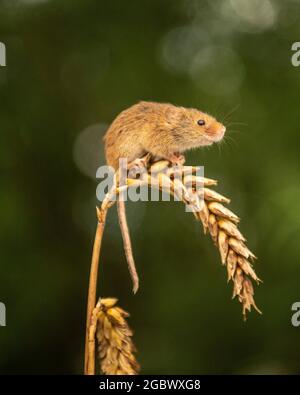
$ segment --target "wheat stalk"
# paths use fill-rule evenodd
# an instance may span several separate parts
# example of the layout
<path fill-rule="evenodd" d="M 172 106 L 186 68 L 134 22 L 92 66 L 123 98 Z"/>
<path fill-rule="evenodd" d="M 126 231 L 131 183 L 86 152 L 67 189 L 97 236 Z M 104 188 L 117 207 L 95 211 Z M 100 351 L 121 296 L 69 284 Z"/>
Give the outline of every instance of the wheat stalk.
<path fill-rule="evenodd" d="M 98 353 L 101 371 L 107 375 L 134 375 L 138 374 L 140 367 L 136 360 L 134 353 L 137 352 L 132 341 L 132 332 L 125 318 L 129 316 L 129 314 L 121 308 L 116 306 L 117 299 L 113 298 L 100 299 L 96 313 L 97 321 L 97 328 L 96 333 L 98 344 Z"/>

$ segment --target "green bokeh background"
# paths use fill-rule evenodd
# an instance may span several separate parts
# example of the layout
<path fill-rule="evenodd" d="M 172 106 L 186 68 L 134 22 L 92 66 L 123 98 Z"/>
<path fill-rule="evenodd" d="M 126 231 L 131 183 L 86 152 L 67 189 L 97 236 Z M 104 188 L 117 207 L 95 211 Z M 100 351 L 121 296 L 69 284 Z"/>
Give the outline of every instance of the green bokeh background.
<path fill-rule="evenodd" d="M 0 328 L 0 373 L 81 373 L 83 364 L 86 298 L 91 251 L 96 222 L 95 213 L 96 167 L 104 163 L 102 137 L 106 127 L 121 110 L 140 100 L 151 100 L 201 108 L 223 120 L 228 128 L 228 140 L 220 145 L 187 153 L 187 163 L 205 165 L 205 175 L 219 179 L 217 191 L 233 198 L 230 208 L 242 217 L 241 230 L 247 237 L 249 246 L 259 258 L 254 268 L 265 283 L 256 288 L 256 300 L 264 314 L 251 313 L 247 322 L 242 322 L 240 303 L 231 300 L 231 285 L 226 285 L 226 272 L 211 241 L 179 203 L 155 202 L 127 204 L 135 257 L 141 279 L 141 290 L 133 297 L 114 207 L 109 214 L 101 258 L 99 296 L 118 296 L 121 306 L 131 313 L 130 324 L 134 330 L 139 360 L 144 374 L 281 373 L 300 373 L 300 329 L 291 325 L 291 305 L 300 299 L 300 248 L 299 119 L 300 68 L 291 65 L 292 43 L 300 40 L 300 1 L 250 0 L 185 1 L 177 0 L 110 1 L 84 0 L 0 0 L 0 40 L 7 46 L 7 67 L 0 67 L 0 263 L 0 299 L 7 307 L 7 326 Z"/>

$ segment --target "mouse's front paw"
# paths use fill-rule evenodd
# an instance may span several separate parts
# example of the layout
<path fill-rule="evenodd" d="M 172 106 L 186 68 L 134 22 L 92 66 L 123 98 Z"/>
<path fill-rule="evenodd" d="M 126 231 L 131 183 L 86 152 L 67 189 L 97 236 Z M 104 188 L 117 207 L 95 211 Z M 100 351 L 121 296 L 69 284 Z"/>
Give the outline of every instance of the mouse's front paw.
<path fill-rule="evenodd" d="M 185 159 L 184 155 L 183 155 L 179 153 L 173 153 L 167 158 L 172 164 L 173 165 L 179 165 L 179 166 L 184 164 L 185 163 Z"/>

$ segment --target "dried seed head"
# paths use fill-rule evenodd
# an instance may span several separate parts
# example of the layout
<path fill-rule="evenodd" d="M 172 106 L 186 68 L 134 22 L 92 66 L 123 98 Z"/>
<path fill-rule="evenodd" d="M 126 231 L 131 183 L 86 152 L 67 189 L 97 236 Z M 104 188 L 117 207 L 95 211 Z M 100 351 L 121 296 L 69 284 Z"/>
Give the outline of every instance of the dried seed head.
<path fill-rule="evenodd" d="M 244 318 L 252 306 L 258 311 L 253 298 L 254 292 L 249 276 L 257 282 L 261 281 L 257 276 L 252 266 L 248 260 L 256 258 L 254 254 L 244 245 L 245 239 L 238 229 L 236 224 L 239 222 L 239 218 L 232 212 L 223 206 L 220 202 L 222 195 L 211 193 L 210 189 L 204 188 L 204 207 L 207 211 L 202 210 L 199 216 L 205 230 L 208 228 L 212 238 L 219 248 L 222 263 L 227 265 L 227 271 L 228 281 L 233 280 L 233 299 L 236 295 L 243 306 L 243 312 Z"/>
<path fill-rule="evenodd" d="M 133 375 L 138 374 L 140 368 L 135 358 L 134 354 L 136 350 L 132 341 L 132 332 L 127 323 L 126 319 L 129 315 L 126 311 L 116 306 L 117 299 L 111 298 L 101 299 L 100 308 L 97 319 L 97 329 L 98 353 L 101 370 L 105 375 Z"/>

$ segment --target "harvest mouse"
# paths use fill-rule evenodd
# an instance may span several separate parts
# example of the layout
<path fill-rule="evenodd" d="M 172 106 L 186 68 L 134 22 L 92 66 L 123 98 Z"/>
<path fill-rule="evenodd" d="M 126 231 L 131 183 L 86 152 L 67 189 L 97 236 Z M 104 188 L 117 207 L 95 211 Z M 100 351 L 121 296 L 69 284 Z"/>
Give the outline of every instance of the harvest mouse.
<path fill-rule="evenodd" d="M 104 138 L 106 159 L 107 163 L 117 169 L 119 165 L 119 158 L 127 158 L 129 163 L 149 153 L 154 157 L 166 159 L 173 163 L 177 163 L 183 160 L 182 153 L 188 149 L 210 145 L 221 140 L 223 138 L 226 128 L 213 117 L 196 109 L 190 108 L 179 107 L 169 104 L 142 101 L 121 112 L 116 118 L 109 128 Z"/>
<path fill-rule="evenodd" d="M 210 145 L 221 140 L 225 134 L 226 128 L 213 117 L 199 110 L 192 108 L 179 107 L 175 105 L 141 101 L 120 113 L 111 124 L 104 137 L 106 158 L 107 164 L 115 169 L 119 168 L 119 159 L 126 158 L 129 164 L 138 161 L 147 153 L 157 159 L 167 159 L 173 164 L 182 164 L 184 160 L 183 152 L 189 149 Z M 133 257 L 126 217 L 124 200 L 118 199 L 118 211 L 120 226 L 123 238 L 125 252 L 129 268 L 133 281 L 133 291 L 137 291 L 139 282 Z"/>

